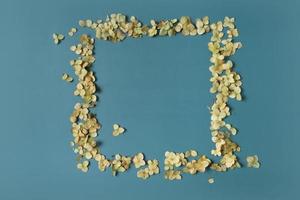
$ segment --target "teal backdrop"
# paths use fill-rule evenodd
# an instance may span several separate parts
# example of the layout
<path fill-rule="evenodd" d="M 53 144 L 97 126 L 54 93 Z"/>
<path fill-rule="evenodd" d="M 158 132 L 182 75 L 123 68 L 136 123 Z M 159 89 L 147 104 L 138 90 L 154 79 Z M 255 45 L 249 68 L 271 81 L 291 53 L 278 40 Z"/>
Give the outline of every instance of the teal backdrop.
<path fill-rule="evenodd" d="M 0 118 L 1 129 L 0 200 L 59 200 L 63 199 L 78 200 L 97 199 L 118 200 L 140 199 L 149 200 L 160 199 L 263 200 L 282 200 L 299 199 L 299 127 L 299 88 L 300 0 L 183 0 L 179 1 L 163 0 L 129 0 L 125 1 L 77 0 L 0 0 L 1 39 Z M 257 154 L 262 164 L 260 169 L 243 168 L 225 173 L 209 172 L 195 176 L 185 175 L 181 181 L 166 181 L 162 173 L 145 181 L 138 179 L 134 167 L 124 174 L 113 177 L 110 170 L 100 174 L 94 162 L 86 175 L 76 169 L 75 155 L 69 145 L 71 138 L 69 118 L 75 103 L 80 99 L 72 95 L 76 83 L 68 84 L 61 80 L 62 72 L 74 74 L 68 62 L 76 56 L 69 50 L 69 46 L 77 42 L 80 33 L 93 33 L 81 28 L 75 38 L 66 38 L 59 46 L 53 45 L 52 36 L 54 32 L 67 34 L 70 27 L 77 26 L 79 19 L 105 19 L 106 15 L 115 12 L 136 16 L 143 22 L 148 22 L 152 19 L 168 19 L 188 15 L 194 18 L 209 15 L 212 21 L 221 20 L 226 16 L 234 16 L 240 32 L 239 40 L 245 45 L 232 58 L 236 65 L 236 70 L 242 75 L 245 101 L 240 102 L 230 101 L 233 115 L 228 118 L 240 131 L 233 139 L 241 146 L 240 159 L 245 166 L 245 156 Z M 96 72 L 97 83 L 102 89 L 99 103 L 95 111 L 103 126 L 99 139 L 104 154 L 111 155 L 118 153 L 132 155 L 137 152 L 144 152 L 148 159 L 158 158 L 162 166 L 165 150 L 185 151 L 191 148 L 208 155 L 213 146 L 209 131 L 210 115 L 207 108 L 213 102 L 213 95 L 209 94 L 210 82 L 208 42 L 210 35 L 200 37 L 176 37 L 129 39 L 117 44 L 96 40 L 96 62 L 92 69 Z M 121 137 L 111 137 L 112 123 L 120 123 L 129 130 Z M 215 184 L 207 184 L 208 177 L 215 177 Z"/>

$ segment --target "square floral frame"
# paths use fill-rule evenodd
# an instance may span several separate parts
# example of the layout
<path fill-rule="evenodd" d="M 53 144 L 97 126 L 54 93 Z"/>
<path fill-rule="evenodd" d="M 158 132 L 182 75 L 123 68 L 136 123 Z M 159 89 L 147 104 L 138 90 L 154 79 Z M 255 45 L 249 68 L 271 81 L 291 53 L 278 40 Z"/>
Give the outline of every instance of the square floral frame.
<path fill-rule="evenodd" d="M 208 169 L 223 172 L 242 167 L 236 153 L 240 151 L 240 146 L 230 139 L 237 133 L 237 129 L 231 124 L 225 122 L 225 119 L 231 115 L 228 103 L 230 99 L 242 101 L 241 77 L 234 69 L 234 65 L 230 58 L 236 51 L 242 47 L 241 43 L 234 40 L 239 34 L 235 24 L 235 18 L 224 17 L 224 20 L 211 23 L 207 16 L 199 18 L 194 21 L 188 16 L 183 16 L 179 19 L 161 20 L 159 21 L 151 20 L 149 25 L 145 25 L 134 16 L 128 17 L 120 13 L 116 14 L 112 14 L 104 20 L 79 20 L 79 26 L 93 30 L 97 39 L 110 41 L 115 43 L 120 42 L 129 37 L 134 38 L 164 36 L 173 36 L 180 34 L 187 36 L 199 36 L 205 34 L 211 33 L 211 37 L 207 47 L 211 53 L 210 61 L 212 64 L 209 68 L 211 75 L 210 81 L 212 85 L 210 92 L 215 95 L 215 99 L 210 108 L 211 119 L 210 130 L 215 147 L 211 151 L 211 155 L 219 158 L 218 161 L 214 161 L 205 155 L 199 155 L 197 151 L 192 149 L 182 152 L 175 152 L 169 151 L 165 152 L 164 169 L 165 178 L 171 180 L 180 180 L 183 173 L 193 174 L 205 172 Z M 86 34 L 81 34 L 79 44 L 70 46 L 70 50 L 76 54 L 77 58 L 69 62 L 73 68 L 78 81 L 73 95 L 81 97 L 81 102 L 76 103 L 74 110 L 70 117 L 73 139 L 71 143 L 73 150 L 77 155 L 77 168 L 84 172 L 88 172 L 90 161 L 95 160 L 100 171 L 104 171 L 110 167 L 112 171 L 113 175 L 126 171 L 133 165 L 137 170 L 137 177 L 147 180 L 150 176 L 160 173 L 159 163 L 157 159 L 146 160 L 144 154 L 140 152 L 132 156 L 126 156 L 119 154 L 114 155 L 112 160 L 102 153 L 96 139 L 101 128 L 95 113 L 91 111 L 97 104 L 97 87 L 95 81 L 96 79 L 92 70 L 92 66 L 96 59 L 94 53 L 94 46 L 96 39 Z M 113 125 L 112 135 L 117 136 L 124 133 L 127 130 L 117 123 Z M 247 158 L 248 167 L 259 167 L 258 156 L 251 156 Z M 61 34 L 53 34 L 54 43 L 59 44 L 65 37 Z M 64 74 L 62 79 L 72 83 L 73 79 L 69 74 Z M 68 36 L 73 37 L 78 29 L 72 27 Z M 213 183 L 212 178 L 208 182 Z"/>

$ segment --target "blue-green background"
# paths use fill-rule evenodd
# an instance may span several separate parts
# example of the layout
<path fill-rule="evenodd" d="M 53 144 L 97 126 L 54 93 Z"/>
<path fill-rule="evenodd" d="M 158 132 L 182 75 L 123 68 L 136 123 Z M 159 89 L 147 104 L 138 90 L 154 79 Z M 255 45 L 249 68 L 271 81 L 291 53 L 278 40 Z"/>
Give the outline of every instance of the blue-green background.
<path fill-rule="evenodd" d="M 300 1 L 294 0 L 244 0 L 191 0 L 171 1 L 155 0 L 109 1 L 65 0 L 50 1 L 35 0 L 0 0 L 1 75 L 0 104 L 0 146 L 1 152 L 0 177 L 0 200 L 105 199 L 109 200 L 124 199 L 212 199 L 233 200 L 264 199 L 268 200 L 299 199 L 298 182 L 300 177 L 298 152 L 300 137 L 298 129 L 300 112 L 299 103 L 299 37 Z M 74 105 L 79 99 L 72 96 L 75 83 L 69 84 L 61 81 L 61 73 L 66 72 L 74 74 L 68 63 L 74 56 L 69 50 L 69 46 L 76 43 L 78 35 L 73 38 L 67 37 L 59 46 L 53 45 L 52 32 L 67 33 L 70 27 L 77 26 L 78 19 L 104 19 L 108 13 L 119 12 L 136 16 L 144 22 L 154 19 L 168 19 L 188 15 L 194 18 L 209 15 L 213 21 L 222 19 L 226 16 L 235 16 L 240 33 L 240 39 L 244 45 L 232 59 L 237 63 L 236 70 L 242 75 L 245 101 L 239 102 L 230 102 L 233 108 L 232 115 L 228 120 L 237 126 L 240 131 L 234 138 L 243 149 L 239 155 L 244 164 L 246 155 L 257 154 L 262 162 L 260 170 L 244 168 L 226 173 L 209 172 L 195 176 L 185 175 L 182 181 L 165 181 L 162 173 L 145 181 L 136 178 L 136 170 L 132 168 L 129 172 L 113 178 L 110 171 L 99 173 L 94 163 L 88 174 L 80 173 L 76 168 L 75 157 L 69 145 L 72 138 L 68 119 Z M 209 53 L 206 46 L 210 36 L 196 37 L 187 37 L 177 36 L 170 38 L 156 38 L 130 39 L 118 44 L 97 40 L 96 51 L 97 60 L 93 68 L 96 72 L 97 82 L 101 87 L 100 100 L 96 112 L 103 126 L 100 136 L 103 152 L 110 155 L 117 153 L 131 155 L 140 151 L 144 152 L 149 160 L 156 158 L 162 163 L 165 150 L 182 151 L 193 148 L 207 155 L 214 144 L 210 141 L 209 122 L 210 116 L 207 107 L 213 102 L 213 96 L 209 94 Z M 119 137 L 111 137 L 112 123 L 120 123 L 128 129 L 127 133 Z M 211 176 L 215 178 L 215 184 L 209 185 L 206 180 Z M 88 32 L 82 29 L 78 33 Z"/>

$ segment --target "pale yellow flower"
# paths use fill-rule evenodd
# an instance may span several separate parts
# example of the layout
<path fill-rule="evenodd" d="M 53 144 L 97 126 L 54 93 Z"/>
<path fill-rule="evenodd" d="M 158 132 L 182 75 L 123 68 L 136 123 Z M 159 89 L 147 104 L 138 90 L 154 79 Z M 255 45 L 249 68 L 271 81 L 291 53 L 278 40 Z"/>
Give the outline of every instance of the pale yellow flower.
<path fill-rule="evenodd" d="M 226 16 L 224 19 L 224 27 L 227 27 L 231 29 L 234 29 L 235 25 L 234 26 L 235 19 L 234 18 L 230 18 Z"/>
<path fill-rule="evenodd" d="M 260 166 L 260 162 L 259 164 L 258 156 L 256 155 L 252 155 L 254 156 L 248 156 L 247 159 L 247 166 L 250 167 L 255 168 L 259 168 Z"/>
<path fill-rule="evenodd" d="M 176 32 L 180 32 L 184 35 L 186 36 L 191 35 L 193 36 L 197 34 L 197 30 L 191 20 L 190 17 L 186 16 L 182 16 L 179 21 L 180 22 L 176 24 L 175 29 Z"/>
<path fill-rule="evenodd" d="M 191 174 L 196 174 L 197 172 L 197 170 L 195 166 L 196 160 L 191 160 L 193 161 L 188 162 L 183 169 L 183 172 Z"/>
<path fill-rule="evenodd" d="M 211 161 L 203 155 L 204 156 L 202 156 L 196 161 L 194 165 L 196 170 L 199 172 L 205 172 L 205 169 L 210 165 Z"/>
<path fill-rule="evenodd" d="M 150 23 L 152 26 L 148 31 L 148 36 L 152 37 L 156 35 L 157 35 L 158 31 L 157 30 L 157 25 L 155 21 L 153 20 L 151 20 Z"/>
<path fill-rule="evenodd" d="M 114 177 L 117 173 L 118 172 L 125 172 L 129 167 L 131 163 L 131 157 L 121 156 L 120 154 L 116 154 L 114 160 L 112 160 L 111 165 L 112 170 Z"/>
<path fill-rule="evenodd" d="M 216 22 L 218 23 L 212 23 L 210 26 L 211 30 L 221 32 L 223 29 L 223 23 L 220 21 Z"/>
<path fill-rule="evenodd" d="M 140 169 L 137 173 L 137 177 L 145 180 L 145 179 L 149 178 L 149 169 L 147 168 L 143 169 Z"/>
<path fill-rule="evenodd" d="M 176 164 L 180 163 L 180 157 L 179 155 L 174 153 L 175 152 L 168 152 L 168 150 L 165 154 L 165 165 L 178 165 Z"/>
<path fill-rule="evenodd" d="M 113 127 L 113 131 L 112 135 L 115 136 L 117 136 L 124 133 L 125 131 L 125 129 L 119 125 L 118 124 L 114 124 Z"/>
<path fill-rule="evenodd" d="M 134 164 L 136 168 L 140 168 L 140 167 L 145 165 L 146 164 L 144 160 L 144 155 L 142 153 L 138 153 L 138 154 L 134 156 L 133 161 Z"/>
<path fill-rule="evenodd" d="M 148 167 L 147 166 L 149 174 L 150 175 L 157 174 L 159 173 L 158 160 L 149 160 L 147 161 Z"/>
<path fill-rule="evenodd" d="M 95 156 L 95 160 L 98 161 L 98 167 L 100 171 L 106 171 L 104 170 L 110 166 L 110 164 L 109 160 L 106 159 L 104 155 L 98 154 Z"/>
<path fill-rule="evenodd" d="M 221 165 L 217 163 L 213 163 L 210 167 L 210 169 L 220 172 L 225 172 L 227 169 L 225 165 Z"/>
<path fill-rule="evenodd" d="M 205 33 L 210 31 L 209 23 L 209 19 L 207 16 L 201 19 L 196 19 L 196 24 L 197 32 L 200 36 L 201 35 Z"/>
<path fill-rule="evenodd" d="M 52 37 L 55 44 L 59 44 L 61 41 L 62 40 L 64 39 L 64 35 L 55 33 L 53 33 Z"/>
<path fill-rule="evenodd" d="M 222 164 L 226 164 L 224 165 L 228 168 L 232 167 L 235 163 L 236 161 L 236 157 L 235 155 L 227 154 L 225 155 L 224 155 L 221 161 Z"/>
<path fill-rule="evenodd" d="M 181 180 L 182 176 L 181 178 L 181 171 L 170 170 L 166 170 L 168 171 L 165 171 L 165 179 L 174 180 Z"/>
<path fill-rule="evenodd" d="M 77 168 L 81 170 L 83 172 L 87 172 L 88 171 L 89 161 L 83 161 L 82 163 L 78 163 L 77 166 Z"/>

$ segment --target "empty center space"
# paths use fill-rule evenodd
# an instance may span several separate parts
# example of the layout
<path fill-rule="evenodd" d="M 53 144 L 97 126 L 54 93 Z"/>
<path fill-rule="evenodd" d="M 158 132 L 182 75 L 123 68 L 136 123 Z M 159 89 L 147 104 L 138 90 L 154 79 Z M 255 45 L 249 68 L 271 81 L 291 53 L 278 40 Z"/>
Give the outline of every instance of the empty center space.
<path fill-rule="evenodd" d="M 131 153 L 139 151 L 156 153 L 163 154 L 162 149 L 178 151 L 193 147 L 200 150 L 209 149 L 210 141 L 209 123 L 210 117 L 208 107 L 212 101 L 212 97 L 209 92 L 210 83 L 209 60 L 210 54 L 207 48 L 207 38 L 199 37 L 186 37 L 179 36 L 171 38 L 156 38 L 128 39 L 123 42 L 114 44 L 103 41 L 97 41 L 96 50 L 96 62 L 93 67 L 97 77 L 97 84 L 102 88 L 96 112 L 103 126 L 99 138 L 103 145 L 103 149 L 111 154 L 120 152 Z M 111 136 L 112 126 L 115 122 L 127 128 L 126 134 L 116 137 Z"/>

